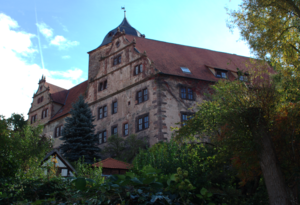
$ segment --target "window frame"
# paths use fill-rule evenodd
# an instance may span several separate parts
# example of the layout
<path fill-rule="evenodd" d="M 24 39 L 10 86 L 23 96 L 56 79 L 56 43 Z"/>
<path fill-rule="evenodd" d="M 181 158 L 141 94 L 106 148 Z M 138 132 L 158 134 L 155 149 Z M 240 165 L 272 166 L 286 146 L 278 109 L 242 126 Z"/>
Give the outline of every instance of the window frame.
<path fill-rule="evenodd" d="M 182 72 L 185 74 L 191 74 L 191 72 L 189 68 L 185 67 L 180 67 Z"/>
<path fill-rule="evenodd" d="M 120 54 L 118 55 L 117 56 L 113 58 L 113 66 L 117 65 L 122 63 L 122 55 Z"/>
<path fill-rule="evenodd" d="M 118 111 L 118 101 L 116 100 L 117 101 L 113 101 L 112 104 L 112 114 L 116 114 Z M 114 106 L 115 102 L 117 106 L 116 105 L 116 112 L 114 108 L 115 108 Z"/>
<path fill-rule="evenodd" d="M 191 118 L 192 117 L 188 118 L 190 116 L 192 116 L 193 117 L 195 113 L 193 112 L 180 112 L 180 117 L 181 127 L 185 126 L 187 124 L 183 122 L 185 122 L 191 119 Z M 186 117 L 187 115 L 187 120 L 183 120 L 183 115 L 186 115 Z"/>
<path fill-rule="evenodd" d="M 118 135 L 118 125 L 115 125 L 111 126 L 111 136 L 114 135 Z M 117 132 L 115 133 L 114 134 L 114 130 L 116 127 Z"/>
<path fill-rule="evenodd" d="M 215 67 L 215 77 L 218 78 L 228 79 L 228 71 L 220 69 L 216 69 Z M 220 75 L 218 75 L 218 72 L 220 72 Z M 223 74 L 225 74 L 225 77 L 223 77 Z"/>
<path fill-rule="evenodd" d="M 134 69 L 133 72 L 134 70 L 133 74 L 134 76 L 138 75 L 143 72 L 143 64 L 139 64 L 134 66 Z"/>
<path fill-rule="evenodd" d="M 107 142 L 107 130 L 103 130 L 103 131 L 98 132 L 98 145 L 103 144 Z M 102 138 L 101 139 L 102 140 L 100 144 L 100 135 L 100 133 Z M 104 132 L 105 134 L 105 138 L 104 137 Z M 104 142 L 104 138 L 105 140 Z"/>
<path fill-rule="evenodd" d="M 143 131 L 149 128 L 150 126 L 150 120 L 149 113 L 147 113 L 136 117 L 136 124 L 135 122 L 136 126 L 136 133 L 142 131 Z M 148 117 L 147 126 L 146 128 L 145 126 L 145 118 Z M 140 123 L 139 123 L 141 118 L 142 122 L 142 129 L 139 128 Z"/>
<path fill-rule="evenodd" d="M 42 112 L 41 119 L 43 119 L 47 117 L 48 115 L 48 108 L 44 109 Z"/>
<path fill-rule="evenodd" d="M 106 89 L 107 89 L 107 80 L 99 82 L 98 87 L 98 92 L 100 92 Z"/>
<path fill-rule="evenodd" d="M 62 136 L 63 124 L 59 124 L 61 125 L 56 126 L 54 131 L 54 135 L 56 139 L 57 138 L 61 136 Z M 58 131 L 58 133 L 57 133 L 57 129 Z M 56 135 L 58 134 L 59 134 L 60 135 Z"/>
<path fill-rule="evenodd" d="M 148 100 L 149 98 L 149 93 L 148 88 L 143 88 L 145 89 L 138 90 L 136 93 L 136 98 L 137 104 L 140 104 Z M 141 96 L 139 96 L 139 94 L 141 91 Z M 141 98 L 141 103 L 139 99 Z M 145 91 L 147 92 L 145 95 Z"/>
<path fill-rule="evenodd" d="M 183 85 L 181 85 L 179 89 L 179 94 L 181 99 L 193 101 L 195 101 L 196 97 L 195 99 L 195 94 L 194 90 L 190 87 Z M 190 98 L 190 96 L 189 89 L 192 93 L 192 98 Z M 182 95 L 183 91 L 184 89 L 185 97 L 182 96 Z"/>
<path fill-rule="evenodd" d="M 102 105 L 104 106 L 98 107 L 97 118 L 97 120 L 100 120 L 107 117 L 108 115 L 108 110 L 107 105 Z M 102 110 L 102 118 L 100 118 L 100 110 Z M 106 106 L 106 113 L 105 110 L 104 109 Z M 105 117 L 105 112 L 106 114 L 106 115 Z"/>
<path fill-rule="evenodd" d="M 31 117 L 31 124 L 35 123 L 36 121 L 37 114 L 33 115 Z"/>
<path fill-rule="evenodd" d="M 126 122 L 124 123 L 123 124 L 123 136 L 128 136 L 129 134 L 129 124 L 130 123 Z M 127 129 L 126 128 L 125 126 L 127 125 Z M 126 135 L 126 130 L 127 130 L 127 134 Z"/>

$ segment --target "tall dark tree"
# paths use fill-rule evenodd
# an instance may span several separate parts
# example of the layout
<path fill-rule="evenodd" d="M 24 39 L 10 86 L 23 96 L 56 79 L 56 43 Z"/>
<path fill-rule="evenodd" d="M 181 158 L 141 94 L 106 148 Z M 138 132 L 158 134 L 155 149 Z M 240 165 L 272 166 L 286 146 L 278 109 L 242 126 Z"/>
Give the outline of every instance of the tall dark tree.
<path fill-rule="evenodd" d="M 100 157 L 98 153 L 101 151 L 99 147 L 97 147 L 98 139 L 97 135 L 94 134 L 95 129 L 95 125 L 92 124 L 95 119 L 91 111 L 88 106 L 88 104 L 84 102 L 84 99 L 82 95 L 80 95 L 79 99 L 76 103 L 72 105 L 72 108 L 70 112 L 71 116 L 66 118 L 66 123 L 63 130 L 62 135 L 64 137 L 60 138 L 65 141 L 60 147 L 63 153 L 63 155 L 71 161 L 77 161 L 84 156 L 85 162 L 90 164 L 94 162 L 94 159 L 99 159 Z"/>

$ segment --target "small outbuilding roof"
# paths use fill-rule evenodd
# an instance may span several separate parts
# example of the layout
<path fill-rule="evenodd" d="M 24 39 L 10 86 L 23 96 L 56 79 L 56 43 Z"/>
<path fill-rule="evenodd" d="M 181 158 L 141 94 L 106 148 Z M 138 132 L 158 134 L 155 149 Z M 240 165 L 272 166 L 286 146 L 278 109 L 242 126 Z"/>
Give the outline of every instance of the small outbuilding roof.
<path fill-rule="evenodd" d="M 127 163 L 111 158 L 107 158 L 107 159 L 101 161 L 100 163 L 101 163 L 103 168 L 116 169 L 127 169 L 127 170 L 131 168 L 132 166 L 131 164 Z M 99 162 L 94 164 L 93 165 L 93 166 L 97 166 L 97 167 L 99 166 Z"/>
<path fill-rule="evenodd" d="M 42 163 L 49 159 L 49 157 L 54 155 L 56 154 L 59 159 L 69 168 L 72 172 L 77 173 L 73 166 L 61 155 L 57 149 L 54 149 L 46 155 L 42 161 Z"/>

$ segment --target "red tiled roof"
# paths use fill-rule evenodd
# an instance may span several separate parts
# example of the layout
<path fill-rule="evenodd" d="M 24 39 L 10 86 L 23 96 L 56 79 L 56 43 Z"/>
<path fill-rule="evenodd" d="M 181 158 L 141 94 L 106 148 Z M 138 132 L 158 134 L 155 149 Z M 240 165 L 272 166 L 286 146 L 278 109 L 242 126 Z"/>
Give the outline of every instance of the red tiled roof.
<path fill-rule="evenodd" d="M 132 166 L 132 165 L 115 159 L 111 158 L 107 158 L 107 159 L 101 161 L 102 165 L 103 168 L 120 169 L 127 169 L 127 170 L 131 168 Z M 93 163 L 93 166 L 97 166 L 98 168 L 99 164 L 100 163 L 95 163 L 94 165 Z"/>
<path fill-rule="evenodd" d="M 163 73 L 168 74 L 194 78 L 199 79 L 210 81 L 218 81 L 220 78 L 216 78 L 208 68 L 208 66 L 214 68 L 218 68 L 235 72 L 237 72 L 237 68 L 244 71 L 248 70 L 245 64 L 250 62 L 250 58 L 227 53 L 214 51 L 205 49 L 181 45 L 170 43 L 154 40 L 128 35 L 125 37 L 131 42 L 135 37 L 136 41 L 136 48 L 142 53 L 145 51 L 150 60 L 154 62 L 155 67 Z M 183 73 L 180 67 L 185 67 L 190 69 L 191 74 Z"/>
<path fill-rule="evenodd" d="M 61 104 L 65 104 L 64 103 L 66 99 L 67 93 L 68 95 L 68 90 L 64 90 L 56 93 L 51 94 L 51 97 L 53 101 Z"/>
<path fill-rule="evenodd" d="M 80 84 L 77 85 L 69 90 L 68 91 L 65 102 L 64 106 L 54 115 L 50 121 L 52 121 L 58 118 L 67 114 L 68 114 L 72 107 L 72 103 L 75 103 L 78 99 L 81 93 L 83 95 L 86 90 L 88 85 L 88 81 L 85 81 Z"/>
<path fill-rule="evenodd" d="M 66 89 L 59 87 L 55 85 L 51 84 L 47 82 L 45 82 L 44 86 L 47 87 L 49 87 L 49 91 L 52 95 L 52 93 L 56 93 L 61 91 L 65 91 Z"/>

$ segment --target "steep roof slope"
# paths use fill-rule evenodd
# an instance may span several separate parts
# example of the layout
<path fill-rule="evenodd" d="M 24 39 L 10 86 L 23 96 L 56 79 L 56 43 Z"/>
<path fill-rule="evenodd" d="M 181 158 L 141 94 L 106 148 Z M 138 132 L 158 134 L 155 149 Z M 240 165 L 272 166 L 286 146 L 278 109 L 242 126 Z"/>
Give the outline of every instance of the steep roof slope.
<path fill-rule="evenodd" d="M 86 90 L 88 85 L 88 81 L 85 81 L 77 85 L 69 90 L 68 91 L 65 101 L 64 106 L 54 115 L 50 121 L 52 121 L 67 114 L 68 114 L 72 107 L 72 103 L 75 103 L 78 99 L 78 98 L 81 94 L 83 95 Z"/>
<path fill-rule="evenodd" d="M 168 74 L 195 78 L 210 81 L 216 81 L 220 79 L 216 78 L 208 68 L 209 67 L 222 69 L 230 71 L 237 72 L 237 68 L 244 71 L 248 70 L 246 64 L 250 63 L 250 58 L 227 53 L 214 51 L 205 49 L 187 46 L 164 42 L 160 41 L 137 37 L 136 36 L 126 35 L 126 38 L 131 42 L 135 37 L 136 41 L 136 47 L 141 53 L 145 51 L 147 55 L 154 63 L 155 67 L 163 73 Z M 185 67 L 190 69 L 191 74 L 183 73 L 180 67 Z"/>
<path fill-rule="evenodd" d="M 65 89 L 52 84 L 47 82 L 45 82 L 44 86 L 48 88 L 49 88 L 49 92 L 51 95 L 52 100 L 55 102 L 62 104 L 64 104 L 68 91 L 68 90 Z"/>

